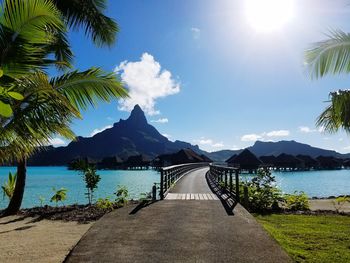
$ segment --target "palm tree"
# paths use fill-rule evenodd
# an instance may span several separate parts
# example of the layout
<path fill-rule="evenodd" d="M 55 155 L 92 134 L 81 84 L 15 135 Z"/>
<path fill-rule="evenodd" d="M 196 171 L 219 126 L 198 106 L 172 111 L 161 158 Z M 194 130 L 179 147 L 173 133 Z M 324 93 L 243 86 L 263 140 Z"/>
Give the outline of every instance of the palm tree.
<path fill-rule="evenodd" d="M 311 77 L 316 78 L 320 78 L 330 74 L 336 75 L 334 74 L 350 73 L 350 34 L 339 30 L 330 32 L 327 40 L 321 42 L 315 43 L 313 47 L 306 51 L 305 58 L 306 63 L 310 72 Z M 340 91 L 330 93 L 330 104 L 320 115 L 317 120 L 317 126 L 324 127 L 326 131 L 333 133 L 337 131 L 341 128 L 350 133 L 350 90 L 338 90 Z"/>
<path fill-rule="evenodd" d="M 0 162 L 17 160 L 17 180 L 13 196 L 4 214 L 7 215 L 16 213 L 19 209 L 22 201 L 25 186 L 26 172 L 26 160 L 38 147 L 46 144 L 56 134 L 72 139 L 75 137 L 69 126 L 74 117 L 80 117 L 80 110 L 85 109 L 89 105 L 95 106 L 99 100 L 106 101 L 113 98 L 126 97 L 127 93 L 116 76 L 93 68 L 83 72 L 74 71 L 65 74 L 57 78 L 49 79 L 42 69 L 53 64 L 63 67 L 70 66 L 70 60 L 72 56 L 66 36 L 65 24 L 61 21 L 62 15 L 51 1 L 45 0 L 5 0 L 0 18 L 0 43 L 4 48 L 1 55 L 0 68 L 4 73 L 4 77 L 0 78 L 0 84 L 7 93 L 17 91 L 11 96 L 0 96 L 0 101 L 4 101 L 10 105 L 13 114 L 8 118 L 0 118 Z M 104 42 L 110 44 L 114 39 L 91 33 L 93 40 L 100 44 Z M 47 58 L 50 53 L 56 54 L 54 59 Z M 96 2 L 101 3 L 106 2 L 101 0 Z M 74 26 L 82 22 L 79 20 Z M 22 58 L 16 54 L 23 54 Z M 17 98 L 19 93 L 22 98 Z"/>

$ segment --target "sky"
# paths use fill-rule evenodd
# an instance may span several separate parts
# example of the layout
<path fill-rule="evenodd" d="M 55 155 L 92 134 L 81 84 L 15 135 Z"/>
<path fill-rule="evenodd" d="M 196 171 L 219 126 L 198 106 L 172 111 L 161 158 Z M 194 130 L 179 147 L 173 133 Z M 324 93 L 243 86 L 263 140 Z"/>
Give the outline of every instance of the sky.
<path fill-rule="evenodd" d="M 345 133 L 327 134 L 315 126 L 315 121 L 327 104 L 328 95 L 331 91 L 349 88 L 349 75 L 330 76 L 320 79 L 311 79 L 304 63 L 304 52 L 316 42 L 326 39 L 330 30 L 339 29 L 350 33 L 350 1 L 336 0 L 152 0 L 145 1 L 128 0 L 110 0 L 107 13 L 118 22 L 120 29 L 116 45 L 111 48 L 98 48 L 81 32 L 70 32 L 70 38 L 75 57 L 75 67 L 81 71 L 95 65 L 109 71 L 115 71 L 129 89 L 130 99 L 100 104 L 97 108 L 84 111 L 82 120 L 75 120 L 72 127 L 76 135 L 88 137 L 111 126 L 120 119 L 126 119 L 135 104 L 139 104 L 146 113 L 148 121 L 171 140 L 180 140 L 199 145 L 203 150 L 239 149 L 252 145 L 257 140 L 273 141 L 292 140 L 323 148 L 336 150 L 343 153 L 350 152 L 350 137 Z M 60 138 L 54 138 L 53 144 L 57 146 L 68 143 Z M 259 2 L 264 2 L 265 6 L 259 6 Z M 277 6 L 282 1 L 286 2 L 281 6 Z"/>

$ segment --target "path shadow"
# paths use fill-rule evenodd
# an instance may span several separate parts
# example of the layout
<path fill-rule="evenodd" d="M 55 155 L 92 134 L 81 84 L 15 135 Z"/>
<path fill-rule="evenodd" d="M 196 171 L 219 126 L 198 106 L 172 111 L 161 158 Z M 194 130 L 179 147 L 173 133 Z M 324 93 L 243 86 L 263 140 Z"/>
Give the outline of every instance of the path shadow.
<path fill-rule="evenodd" d="M 1 222 L 0 225 L 5 225 L 9 224 L 14 223 L 25 220 L 27 217 L 28 216 L 23 216 L 16 218 L 5 222 Z M 1 218 L 7 218 L 5 217 L 0 217 Z"/>
<path fill-rule="evenodd" d="M 206 174 L 206 179 L 210 189 L 211 189 L 213 193 L 217 195 L 217 196 L 221 202 L 226 212 L 229 216 L 233 216 L 234 215 L 234 211 L 233 211 L 235 207 L 238 203 L 235 198 L 233 194 L 226 190 L 221 188 L 217 182 L 212 178 L 209 171 Z"/>
<path fill-rule="evenodd" d="M 129 214 L 129 215 L 133 215 L 140 211 L 142 209 L 151 205 L 152 204 L 156 203 L 160 200 L 151 201 L 153 200 L 147 200 L 149 201 L 144 201 L 139 203 Z"/>
<path fill-rule="evenodd" d="M 25 226 L 16 228 L 12 230 L 4 231 L 0 232 L 0 234 L 11 233 L 9 232 L 17 231 L 21 231 L 29 229 L 35 227 L 35 225 L 31 225 L 29 226 Z"/>

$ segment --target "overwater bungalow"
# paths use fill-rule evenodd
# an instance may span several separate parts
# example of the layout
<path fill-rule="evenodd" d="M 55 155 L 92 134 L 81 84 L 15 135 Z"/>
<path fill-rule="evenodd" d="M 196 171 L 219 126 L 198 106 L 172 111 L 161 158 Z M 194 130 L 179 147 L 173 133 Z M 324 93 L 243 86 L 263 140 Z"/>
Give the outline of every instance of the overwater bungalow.
<path fill-rule="evenodd" d="M 124 163 L 122 159 L 118 156 L 112 156 L 110 157 L 106 157 L 101 160 L 102 161 L 97 164 L 98 169 L 116 169 L 120 168 L 123 164 Z"/>
<path fill-rule="evenodd" d="M 303 168 L 303 164 L 302 160 L 299 159 L 292 155 L 291 155 L 283 153 L 276 157 L 275 163 L 275 167 L 279 170 L 296 170 L 301 169 Z"/>
<path fill-rule="evenodd" d="M 151 165 L 151 159 L 147 156 L 142 154 L 142 155 L 131 156 L 129 157 L 128 158 L 124 164 L 124 168 L 126 169 L 137 170 L 149 169 L 149 168 Z"/>
<path fill-rule="evenodd" d="M 100 160 L 89 157 L 83 157 L 79 156 L 71 160 L 68 164 L 68 169 L 71 170 L 77 169 L 78 167 L 79 162 L 84 162 L 89 165 L 97 167 L 97 163 L 98 164 Z"/>
<path fill-rule="evenodd" d="M 303 165 L 303 169 L 308 170 L 313 169 L 317 169 L 319 166 L 319 162 L 315 159 L 310 156 L 306 155 L 297 155 L 296 157 L 300 160 L 301 160 Z"/>
<path fill-rule="evenodd" d="M 212 160 L 206 156 L 197 154 L 197 153 L 190 149 L 184 149 L 172 154 L 166 154 L 160 155 L 153 160 L 153 162 L 154 166 L 159 167 L 181 164 L 186 163 L 207 162 L 212 162 Z"/>
<path fill-rule="evenodd" d="M 259 158 L 263 163 L 264 166 L 269 168 L 273 168 L 275 165 L 276 157 L 274 155 L 271 155 L 267 156 L 260 156 Z"/>
<path fill-rule="evenodd" d="M 237 156 L 237 154 L 232 155 L 229 159 L 228 159 L 224 162 L 228 163 L 232 163 L 233 161 Z"/>
<path fill-rule="evenodd" d="M 342 164 L 341 160 L 338 159 L 334 157 L 330 156 L 320 156 L 316 158 L 319 163 L 320 170 L 321 169 L 328 170 L 341 169 L 343 164 Z"/>
<path fill-rule="evenodd" d="M 234 157 L 233 156 L 227 160 L 227 164 L 230 166 L 239 168 L 242 171 L 247 171 L 250 173 L 256 173 L 257 169 L 263 164 L 261 160 L 257 157 L 250 151 L 247 149 L 245 149 L 238 155 Z"/>

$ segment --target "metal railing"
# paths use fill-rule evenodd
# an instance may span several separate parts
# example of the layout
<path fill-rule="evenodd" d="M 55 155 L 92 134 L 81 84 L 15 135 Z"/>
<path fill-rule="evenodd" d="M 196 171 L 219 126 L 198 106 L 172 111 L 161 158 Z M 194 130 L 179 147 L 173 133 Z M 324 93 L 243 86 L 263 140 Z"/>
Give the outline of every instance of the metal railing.
<path fill-rule="evenodd" d="M 206 162 L 205 163 L 201 162 L 203 163 L 193 163 L 183 164 L 165 167 L 161 168 L 160 171 L 161 175 L 160 176 L 160 193 L 159 191 L 160 199 L 162 200 L 170 189 L 172 185 L 176 183 L 180 178 L 188 172 L 195 169 L 207 166 L 210 164 Z"/>
<path fill-rule="evenodd" d="M 210 169 L 209 172 L 213 179 L 223 188 L 227 191 L 235 196 L 235 200 L 240 203 L 239 184 L 239 170 L 238 168 L 223 166 L 211 164 L 209 165 Z M 235 181 L 234 183 L 233 181 L 233 176 Z"/>

